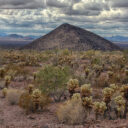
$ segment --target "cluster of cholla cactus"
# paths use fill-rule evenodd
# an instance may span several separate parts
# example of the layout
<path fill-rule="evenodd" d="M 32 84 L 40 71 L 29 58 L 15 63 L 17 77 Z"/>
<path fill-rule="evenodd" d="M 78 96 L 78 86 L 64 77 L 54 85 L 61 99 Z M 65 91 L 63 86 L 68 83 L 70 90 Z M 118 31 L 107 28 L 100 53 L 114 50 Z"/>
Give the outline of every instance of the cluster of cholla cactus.
<path fill-rule="evenodd" d="M 120 90 L 123 95 L 123 96 L 128 102 L 128 85 L 124 86 L 126 85 L 122 86 Z"/>
<path fill-rule="evenodd" d="M 38 62 L 37 64 L 38 61 L 38 58 L 35 56 L 29 56 L 26 58 L 25 65 L 28 66 L 38 66 Z"/>
<path fill-rule="evenodd" d="M 127 112 L 128 100 L 128 86 L 126 86 L 120 87 L 115 84 L 110 84 L 110 86 L 103 89 L 102 94 L 103 92 L 103 101 L 99 102 L 93 102 L 92 93 L 92 89 L 90 84 L 85 84 L 80 87 L 79 87 L 79 83 L 78 80 L 74 79 L 70 79 L 68 83 L 69 94 L 70 92 L 71 94 L 72 99 L 80 99 L 83 107 L 90 113 L 93 108 L 97 119 L 99 116 L 104 115 L 104 118 L 106 118 L 107 111 L 111 120 L 111 113 L 113 109 L 111 105 L 112 105 L 113 101 L 114 100 L 116 107 L 114 109 L 116 113 L 117 117 L 125 117 Z M 76 87 L 77 89 L 78 87 L 80 91 L 79 92 L 81 93 L 76 93 L 75 91 Z M 118 93 L 119 93 L 119 96 L 115 97 Z"/>
<path fill-rule="evenodd" d="M 35 112 L 39 110 L 41 110 L 45 107 L 47 106 L 50 101 L 48 97 L 42 94 L 42 93 L 39 89 L 35 89 L 34 87 L 35 86 L 31 84 L 29 85 L 28 86 L 27 91 L 24 92 L 21 96 L 19 102 L 19 106 L 26 110 L 26 113 L 31 112 Z"/>
<path fill-rule="evenodd" d="M 92 89 L 90 84 L 85 84 L 83 85 L 79 88 L 79 84 L 78 80 L 74 79 L 70 79 L 68 83 L 68 88 L 70 95 L 71 98 L 72 96 L 72 99 L 79 99 L 80 98 L 82 102 L 82 106 L 89 112 L 90 112 L 93 106 L 93 103 L 91 95 L 92 93 Z M 80 93 L 75 93 L 75 89 L 77 89 L 78 87 L 80 91 Z"/>
<path fill-rule="evenodd" d="M 125 106 L 125 98 L 124 100 L 123 96 L 120 95 L 120 96 L 115 97 L 114 101 L 115 101 L 117 108 L 117 117 L 122 117 L 123 114 L 124 116 Z"/>
<path fill-rule="evenodd" d="M 95 116 L 97 120 L 98 118 L 98 116 L 103 115 L 104 115 L 104 113 L 107 108 L 106 103 L 102 101 L 103 102 L 94 102 L 93 109 L 94 107 Z"/>
<path fill-rule="evenodd" d="M 79 83 L 77 79 L 70 79 L 67 84 L 69 93 L 70 93 L 70 97 L 72 97 L 75 92 L 78 87 L 79 89 Z"/>
<path fill-rule="evenodd" d="M 114 91 L 112 88 L 106 87 L 108 88 L 104 88 L 103 91 L 103 99 L 107 106 L 108 108 L 110 101 L 111 103 L 111 101 Z"/>
<path fill-rule="evenodd" d="M 125 101 L 125 107 L 124 116 L 123 116 L 125 119 L 128 111 L 128 106 L 127 108 L 128 104 L 128 85 L 124 85 L 126 86 L 122 86 L 120 90 L 123 97 L 124 97 Z"/>
<path fill-rule="evenodd" d="M 107 108 L 104 113 L 104 117 L 106 117 L 107 111 L 109 114 L 109 118 L 111 118 L 110 112 L 111 110 L 111 105 L 110 104 L 112 100 L 112 97 L 114 93 L 114 89 L 112 89 L 115 88 L 115 85 L 110 85 L 112 86 L 110 87 L 104 88 L 102 92 L 103 94 L 103 100 L 105 103 Z M 114 88 L 110 88 L 112 87 L 113 87 Z"/>
<path fill-rule="evenodd" d="M 91 111 L 93 104 L 91 95 L 92 93 L 92 89 L 90 84 L 85 84 L 81 86 L 80 91 L 82 101 L 82 105 L 88 110 L 89 113 Z"/>
<path fill-rule="evenodd" d="M 73 62 L 71 61 L 73 61 L 73 57 L 68 55 L 64 56 L 60 56 L 58 62 L 59 60 L 59 63 L 60 65 L 67 64 L 71 66 L 73 66 Z"/>

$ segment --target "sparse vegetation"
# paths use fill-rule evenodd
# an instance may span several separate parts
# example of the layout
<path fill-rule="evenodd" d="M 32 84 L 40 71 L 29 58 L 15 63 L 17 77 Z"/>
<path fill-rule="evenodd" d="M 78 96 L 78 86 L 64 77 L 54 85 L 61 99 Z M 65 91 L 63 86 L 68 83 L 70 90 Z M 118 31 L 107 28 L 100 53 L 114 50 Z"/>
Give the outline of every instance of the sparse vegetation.
<path fill-rule="evenodd" d="M 31 51 L 10 51 L 4 50 L 0 52 L 4 56 L 0 56 L 1 61 L 0 62 L 1 67 L 0 70 L 0 85 L 1 101 L 7 103 L 12 107 L 18 107 L 22 108 L 21 110 L 26 112 L 27 114 L 36 113 L 42 114 L 46 112 L 49 112 L 50 106 L 54 107 L 54 111 L 52 114 L 57 118 L 60 123 L 67 124 L 77 125 L 82 124 L 86 124 L 92 117 L 94 121 L 95 120 L 105 120 L 128 119 L 128 66 L 128 54 L 120 51 L 107 52 L 97 51 L 92 50 L 85 52 L 81 52 L 71 51 L 66 49 L 66 50 L 47 51 L 43 52 Z"/>

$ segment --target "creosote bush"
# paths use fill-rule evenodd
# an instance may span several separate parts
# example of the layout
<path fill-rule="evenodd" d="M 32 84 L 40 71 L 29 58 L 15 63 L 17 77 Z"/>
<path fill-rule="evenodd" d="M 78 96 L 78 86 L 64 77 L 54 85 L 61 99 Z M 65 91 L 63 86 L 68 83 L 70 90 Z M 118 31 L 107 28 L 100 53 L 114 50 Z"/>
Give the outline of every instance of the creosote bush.
<path fill-rule="evenodd" d="M 37 85 L 41 90 L 44 94 L 48 95 L 53 97 L 55 101 L 59 101 L 64 94 L 64 91 L 59 91 L 60 94 L 57 94 L 60 96 L 56 97 L 56 91 L 61 90 L 61 89 L 66 90 L 66 84 L 70 76 L 70 72 L 68 67 L 54 66 L 48 65 L 50 66 L 46 66 L 42 69 L 41 69 L 37 75 L 36 82 Z"/>

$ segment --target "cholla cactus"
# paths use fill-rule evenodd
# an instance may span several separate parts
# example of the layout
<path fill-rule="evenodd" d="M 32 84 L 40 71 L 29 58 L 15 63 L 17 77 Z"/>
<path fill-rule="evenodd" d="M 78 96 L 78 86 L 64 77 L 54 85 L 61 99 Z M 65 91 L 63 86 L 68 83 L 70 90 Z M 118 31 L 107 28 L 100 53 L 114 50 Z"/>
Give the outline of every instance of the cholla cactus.
<path fill-rule="evenodd" d="M 128 85 L 121 87 L 121 89 L 120 90 L 123 95 L 123 97 L 124 97 L 126 101 L 125 105 L 125 109 L 123 117 L 126 119 L 127 114 L 128 110 L 127 105 L 128 107 Z"/>
<path fill-rule="evenodd" d="M 94 68 L 96 72 L 96 73 L 101 72 L 103 68 L 101 67 L 103 66 L 95 65 L 94 64 Z"/>
<path fill-rule="evenodd" d="M 64 56 L 60 56 L 59 59 L 59 63 L 60 65 L 65 64 L 72 65 L 71 62 L 72 64 L 73 57 L 68 55 Z"/>
<path fill-rule="evenodd" d="M 32 94 L 34 87 L 34 85 L 30 84 L 28 86 L 28 90 L 29 94 Z"/>
<path fill-rule="evenodd" d="M 4 99 L 7 95 L 7 90 L 9 89 L 5 88 L 2 90 L 2 93 Z"/>
<path fill-rule="evenodd" d="M 39 72 L 34 72 L 33 75 L 35 81 L 38 73 Z"/>
<path fill-rule="evenodd" d="M 79 83 L 77 79 L 70 79 L 68 83 L 67 84 L 70 95 L 71 98 L 72 96 L 75 92 L 75 89 L 79 87 Z"/>
<path fill-rule="evenodd" d="M 88 68 L 86 68 L 85 71 L 86 76 L 88 76 L 90 71 L 90 69 Z"/>
<path fill-rule="evenodd" d="M 108 71 L 109 78 L 111 78 L 112 77 L 114 73 L 112 71 Z"/>
<path fill-rule="evenodd" d="M 93 104 L 92 97 L 83 97 L 82 100 L 82 104 L 90 113 L 91 108 L 92 110 Z"/>
<path fill-rule="evenodd" d="M 128 101 L 128 85 L 124 86 L 122 86 L 120 90 L 123 94 L 124 98 Z"/>
<path fill-rule="evenodd" d="M 11 80 L 11 76 L 5 76 L 4 80 L 5 78 L 5 87 L 8 88 L 9 83 L 10 85 Z"/>
<path fill-rule="evenodd" d="M 123 113 L 124 113 L 125 107 L 125 102 L 124 98 L 120 95 L 121 96 L 117 96 L 114 100 L 117 106 L 118 116 L 120 117 L 122 112 Z"/>
<path fill-rule="evenodd" d="M 103 115 L 105 111 L 107 108 L 106 103 L 104 102 L 94 102 L 94 107 L 93 105 L 96 117 L 97 120 L 98 116 L 99 115 Z"/>
<path fill-rule="evenodd" d="M 113 89 L 114 92 L 118 90 L 120 88 L 115 84 L 110 84 L 110 88 Z"/>
<path fill-rule="evenodd" d="M 0 68 L 0 77 L 3 78 L 5 74 L 5 72 L 4 68 Z"/>
<path fill-rule="evenodd" d="M 112 88 L 104 88 L 103 91 L 103 95 L 104 101 L 106 104 L 107 106 L 110 102 L 114 91 Z"/>
<path fill-rule="evenodd" d="M 81 86 L 80 91 L 82 97 L 87 97 L 91 95 L 92 91 L 91 85 L 89 84 L 85 84 Z"/>
<path fill-rule="evenodd" d="M 75 93 L 74 95 L 73 93 L 72 100 L 82 99 L 81 98 L 80 93 Z"/>
<path fill-rule="evenodd" d="M 34 110 L 38 110 L 40 105 L 41 91 L 39 89 L 35 89 L 32 94 L 32 100 L 34 104 Z"/>

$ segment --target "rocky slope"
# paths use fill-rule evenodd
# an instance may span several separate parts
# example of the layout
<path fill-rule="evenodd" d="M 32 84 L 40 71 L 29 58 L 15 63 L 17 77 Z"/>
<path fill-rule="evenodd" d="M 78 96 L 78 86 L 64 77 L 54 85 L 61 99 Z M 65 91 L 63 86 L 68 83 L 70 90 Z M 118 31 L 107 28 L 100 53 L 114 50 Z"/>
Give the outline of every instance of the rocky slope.
<path fill-rule="evenodd" d="M 57 28 L 46 35 L 40 38 L 25 46 L 23 49 L 28 49 L 43 50 L 56 49 L 54 48 L 62 49 L 69 48 L 67 49 L 78 50 L 88 50 L 92 49 L 97 50 L 119 50 L 120 48 L 114 44 L 107 40 L 93 33 L 78 27 L 68 24 L 63 24 Z"/>

